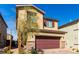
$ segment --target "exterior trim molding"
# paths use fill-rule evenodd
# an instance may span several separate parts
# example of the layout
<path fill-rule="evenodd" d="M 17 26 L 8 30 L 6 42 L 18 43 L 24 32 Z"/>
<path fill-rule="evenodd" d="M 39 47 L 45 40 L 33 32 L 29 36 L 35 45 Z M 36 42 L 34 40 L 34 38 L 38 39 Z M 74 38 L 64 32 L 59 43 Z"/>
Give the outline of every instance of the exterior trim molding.
<path fill-rule="evenodd" d="M 37 32 L 48 33 L 59 34 L 64 34 L 68 32 L 66 32 L 57 30 L 53 30 L 41 29 L 34 29 L 36 30 L 32 29 L 28 32 Z"/>

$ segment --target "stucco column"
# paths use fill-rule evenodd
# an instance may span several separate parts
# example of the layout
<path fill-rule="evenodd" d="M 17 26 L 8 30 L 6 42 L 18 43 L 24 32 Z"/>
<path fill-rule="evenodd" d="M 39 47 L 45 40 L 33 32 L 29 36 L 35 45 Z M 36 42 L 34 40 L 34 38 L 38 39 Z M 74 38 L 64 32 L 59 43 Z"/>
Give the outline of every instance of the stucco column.
<path fill-rule="evenodd" d="M 65 43 L 66 43 L 63 36 L 60 38 L 60 48 L 65 48 Z"/>
<path fill-rule="evenodd" d="M 28 37 L 26 46 L 27 50 L 33 48 L 31 47 L 35 48 L 35 37 L 34 33 L 30 33 L 32 32 L 28 33 Z"/>

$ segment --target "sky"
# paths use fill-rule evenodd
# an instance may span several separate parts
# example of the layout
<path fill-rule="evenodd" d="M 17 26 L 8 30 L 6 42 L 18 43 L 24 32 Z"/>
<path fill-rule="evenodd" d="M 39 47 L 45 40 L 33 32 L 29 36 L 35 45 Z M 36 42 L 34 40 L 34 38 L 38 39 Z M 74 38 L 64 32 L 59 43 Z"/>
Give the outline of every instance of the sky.
<path fill-rule="evenodd" d="M 79 18 L 79 5 L 77 4 L 72 5 L 74 4 L 70 5 L 71 4 L 62 4 L 64 5 L 60 4 L 33 4 L 45 12 L 45 16 L 44 14 L 45 17 L 54 18 L 58 20 L 59 22 L 59 26 L 60 26 L 66 23 L 70 22 Z M 12 32 L 12 34 L 14 38 L 12 39 L 17 40 L 16 26 L 16 5 L 12 4 L 0 4 L 0 12 L 2 15 L 5 21 L 8 26 L 7 32 L 10 33 L 11 30 Z"/>
<path fill-rule="evenodd" d="M 58 20 L 59 20 L 59 26 L 60 26 L 71 21 L 75 20 L 79 18 L 79 4 L 62 4 L 64 5 L 60 4 L 48 4 L 50 5 L 46 4 L 42 4 L 40 5 L 35 5 L 39 8 L 42 9 L 45 13 L 45 17 L 54 18 Z"/>
<path fill-rule="evenodd" d="M 16 5 L 10 4 L 0 4 L 0 12 L 2 15 L 5 21 L 8 26 L 7 31 L 8 34 L 11 34 L 13 35 L 13 39 L 16 40 L 17 40 L 16 27 Z M 11 33 L 11 32 L 12 32 L 13 33 Z"/>

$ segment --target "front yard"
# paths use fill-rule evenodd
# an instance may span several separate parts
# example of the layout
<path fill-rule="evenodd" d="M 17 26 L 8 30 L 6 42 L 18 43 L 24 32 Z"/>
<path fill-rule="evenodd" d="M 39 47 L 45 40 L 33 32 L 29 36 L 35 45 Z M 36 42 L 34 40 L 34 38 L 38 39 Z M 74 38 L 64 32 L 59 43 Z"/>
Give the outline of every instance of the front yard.
<path fill-rule="evenodd" d="M 44 49 L 43 51 L 45 52 L 42 54 L 79 54 L 79 52 L 74 52 L 70 49 Z M 15 52 L 12 54 L 18 54 L 18 49 L 14 49 L 11 51 Z M 26 54 L 31 54 L 29 50 L 28 52 L 26 49 Z"/>
<path fill-rule="evenodd" d="M 70 49 L 65 48 L 63 49 L 43 49 L 43 53 L 37 53 L 40 54 L 79 54 L 79 52 L 75 52 Z M 25 53 L 22 54 L 36 54 L 38 54 L 33 51 L 31 52 L 33 53 L 31 53 L 30 49 L 28 52 L 25 48 Z M 12 54 L 18 54 L 18 48 L 14 49 L 11 49 L 11 52 L 14 52 Z M 9 54 L 11 53 L 4 53 L 3 49 L 0 49 L 0 54 Z"/>

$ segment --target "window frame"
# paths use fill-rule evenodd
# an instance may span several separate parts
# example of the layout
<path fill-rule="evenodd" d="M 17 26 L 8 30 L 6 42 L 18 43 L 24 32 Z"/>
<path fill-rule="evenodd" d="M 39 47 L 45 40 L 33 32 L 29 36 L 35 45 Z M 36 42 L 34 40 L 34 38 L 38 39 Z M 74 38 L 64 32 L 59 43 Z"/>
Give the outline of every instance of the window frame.
<path fill-rule="evenodd" d="M 44 19 L 43 25 L 44 27 L 53 28 L 54 28 L 54 22 L 53 21 L 45 20 Z M 51 25 L 50 27 L 50 23 L 51 21 Z M 48 24 L 47 25 L 47 23 L 48 23 Z"/>

